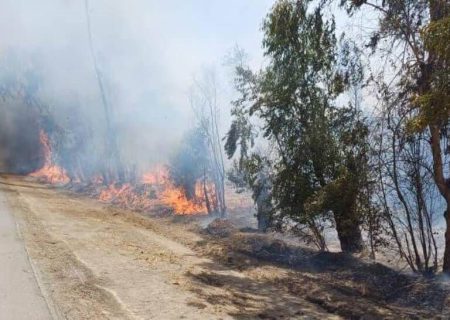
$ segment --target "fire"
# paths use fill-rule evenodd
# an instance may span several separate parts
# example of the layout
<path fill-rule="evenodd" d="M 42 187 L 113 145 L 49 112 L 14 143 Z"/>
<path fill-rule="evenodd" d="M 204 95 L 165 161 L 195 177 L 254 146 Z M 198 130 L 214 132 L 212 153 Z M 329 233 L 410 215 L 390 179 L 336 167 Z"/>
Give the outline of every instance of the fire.
<path fill-rule="evenodd" d="M 169 173 L 166 167 L 162 165 L 157 165 L 153 170 L 148 172 L 144 174 L 143 175 L 141 180 L 143 184 L 156 185 L 162 185 L 166 184 L 169 180 Z"/>
<path fill-rule="evenodd" d="M 121 186 L 114 184 L 109 185 L 107 188 L 100 193 L 99 198 L 100 201 L 107 202 L 119 205 L 126 208 L 131 208 L 137 210 L 147 210 L 151 208 L 153 204 L 151 199 L 150 190 L 143 188 L 140 190 L 136 187 L 128 183 Z"/>
<path fill-rule="evenodd" d="M 163 204 L 173 209 L 176 214 L 184 215 L 201 214 L 207 214 L 207 209 L 204 203 L 204 197 L 202 193 L 201 184 L 197 184 L 196 187 L 194 199 L 190 200 L 186 198 L 185 192 L 180 188 L 175 186 L 170 179 L 167 167 L 160 165 L 158 165 L 151 171 L 144 174 L 142 178 L 143 183 L 155 186 L 160 190 L 158 196 Z"/>
<path fill-rule="evenodd" d="M 49 139 L 47 134 L 42 130 L 40 132 L 40 141 L 44 154 L 44 164 L 42 168 L 30 174 L 31 176 L 43 179 L 44 180 L 49 183 L 68 183 L 70 180 L 66 173 L 64 169 L 60 167 L 53 163 L 52 158 L 52 151 Z"/>
<path fill-rule="evenodd" d="M 187 198 L 183 189 L 176 186 L 171 181 L 167 167 L 162 165 L 158 165 L 141 177 L 141 181 L 137 184 L 125 183 L 111 183 L 107 188 L 102 187 L 104 179 L 100 176 L 94 176 L 90 181 L 97 189 L 102 189 L 98 196 L 99 200 L 135 210 L 148 210 L 158 205 L 162 205 L 172 208 L 175 214 L 183 215 L 204 214 L 208 213 L 203 185 L 200 181 L 196 185 L 193 199 Z M 40 140 L 44 154 L 44 164 L 42 168 L 32 173 L 31 176 L 40 178 L 49 183 L 68 183 L 70 180 L 65 170 L 55 164 L 52 159 L 52 150 L 48 135 L 44 131 L 40 131 Z M 211 187 L 207 186 L 207 191 L 210 198 L 213 193 Z M 212 197 L 211 201 L 215 201 Z"/>
<path fill-rule="evenodd" d="M 169 177 L 169 172 L 166 166 L 158 165 L 151 171 L 144 174 L 141 180 L 145 184 L 153 185 L 160 189 L 159 196 L 162 203 L 167 206 L 172 208 L 176 214 L 182 215 L 203 214 L 207 214 L 207 210 L 205 202 L 205 198 L 201 182 L 196 183 L 195 195 L 192 200 L 187 199 L 185 193 L 181 188 L 174 186 Z"/>
<path fill-rule="evenodd" d="M 181 188 L 177 188 L 170 184 L 166 186 L 166 189 L 162 192 L 161 199 L 164 204 L 173 208 L 176 214 L 188 215 L 197 214 L 207 214 L 207 210 L 206 206 L 204 202 L 204 197 L 201 184 L 197 182 L 194 200 L 188 200 L 185 194 Z"/>
<path fill-rule="evenodd" d="M 118 205 L 122 207 L 138 210 L 148 210 L 159 205 L 172 208 L 175 214 L 182 215 L 207 214 L 207 209 L 205 204 L 203 188 L 201 183 L 197 183 L 194 198 L 189 200 L 182 189 L 175 186 L 170 179 L 167 167 L 159 165 L 142 175 L 140 184 L 133 185 L 129 183 L 122 184 L 114 183 L 110 184 L 106 189 L 102 190 L 98 197 L 100 201 L 106 202 Z"/>

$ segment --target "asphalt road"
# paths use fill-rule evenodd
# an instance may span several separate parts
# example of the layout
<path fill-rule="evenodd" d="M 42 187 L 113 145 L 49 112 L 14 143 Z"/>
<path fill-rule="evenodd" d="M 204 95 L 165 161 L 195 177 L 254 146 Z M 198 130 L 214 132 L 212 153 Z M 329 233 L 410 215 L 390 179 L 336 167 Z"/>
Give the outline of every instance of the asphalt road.
<path fill-rule="evenodd" d="M 37 282 L 26 251 L 15 221 L 13 213 L 6 200 L 5 196 L 0 191 L 0 320 L 38 320 L 51 319 L 50 313 L 45 300 L 42 295 Z"/>

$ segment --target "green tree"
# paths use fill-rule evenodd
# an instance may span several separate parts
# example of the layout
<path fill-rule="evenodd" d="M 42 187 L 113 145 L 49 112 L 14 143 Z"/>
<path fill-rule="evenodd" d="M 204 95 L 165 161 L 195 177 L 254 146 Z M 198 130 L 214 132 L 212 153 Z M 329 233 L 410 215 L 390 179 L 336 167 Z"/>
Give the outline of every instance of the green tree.
<path fill-rule="evenodd" d="M 357 252 L 363 248 L 360 226 L 363 221 L 358 205 L 365 180 L 367 164 L 366 146 L 367 128 L 356 106 L 338 107 L 337 98 L 344 90 L 358 84 L 362 76 L 362 67 L 354 57 L 352 47 L 344 42 L 342 54 L 338 52 L 334 21 L 325 19 L 320 6 L 313 8 L 312 1 L 279 0 L 274 6 L 263 24 L 264 37 L 263 44 L 269 63 L 265 69 L 256 74 L 241 66 L 237 67 L 237 87 L 242 97 L 235 102 L 233 113 L 234 120 L 228 133 L 226 147 L 229 158 L 240 148 L 240 159 L 247 160 L 253 137 L 248 119 L 254 116 L 262 126 L 262 135 L 274 146 L 277 155 L 272 163 L 273 177 L 272 197 L 273 205 L 272 217 L 280 221 L 288 220 L 310 228 L 321 248 L 325 248 L 320 222 L 324 219 L 334 219 L 342 251 Z"/>
<path fill-rule="evenodd" d="M 446 0 L 396 0 L 370 1 L 340 0 L 341 5 L 345 7 L 350 14 L 359 9 L 375 12 L 379 18 L 378 28 L 373 32 L 369 45 L 373 51 L 385 56 L 400 57 L 390 68 L 394 70 L 385 75 L 383 81 L 395 84 L 385 88 L 386 95 L 392 97 L 392 102 L 399 110 L 408 109 L 410 118 L 409 129 L 404 136 L 413 135 L 426 135 L 429 139 L 430 151 L 433 163 L 432 170 L 435 184 L 446 204 L 445 217 L 447 225 L 445 240 L 443 271 L 450 272 L 450 217 L 448 213 L 450 209 L 450 188 L 446 157 L 448 153 L 448 127 L 450 116 L 450 84 L 449 55 L 450 31 L 450 3 Z M 392 79 L 392 73 L 398 76 Z"/>

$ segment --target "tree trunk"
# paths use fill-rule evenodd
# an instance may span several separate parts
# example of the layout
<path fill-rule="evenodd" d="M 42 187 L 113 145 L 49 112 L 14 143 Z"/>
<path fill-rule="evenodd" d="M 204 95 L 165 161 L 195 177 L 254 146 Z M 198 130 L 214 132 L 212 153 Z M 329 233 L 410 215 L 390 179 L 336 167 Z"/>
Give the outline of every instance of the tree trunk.
<path fill-rule="evenodd" d="M 262 232 L 266 232 L 269 227 L 270 223 L 270 213 L 271 209 L 269 205 L 268 206 L 267 201 L 260 201 L 258 202 L 257 203 L 257 214 L 258 230 Z"/>
<path fill-rule="evenodd" d="M 258 226 L 258 230 L 262 232 L 266 232 L 269 227 L 269 223 L 270 219 L 268 214 L 264 208 L 262 208 L 258 207 L 257 218 Z"/>
<path fill-rule="evenodd" d="M 444 215 L 446 222 L 445 243 L 444 257 L 443 266 L 443 272 L 448 273 L 450 273 L 450 216 L 448 213 L 450 209 L 450 204 L 448 201 L 447 203 L 447 209 L 444 214 Z"/>
<path fill-rule="evenodd" d="M 349 253 L 354 253 L 361 252 L 364 248 L 360 227 L 360 222 L 355 220 L 352 214 L 344 213 L 335 214 L 336 228 L 342 251 Z"/>
<path fill-rule="evenodd" d="M 446 224 L 445 243 L 443 272 L 450 273 L 450 218 L 448 212 L 450 208 L 450 189 L 447 184 L 444 174 L 441 146 L 440 145 L 440 128 L 435 125 L 430 125 L 431 141 L 430 139 L 433 158 L 433 166 L 434 178 L 437 186 L 441 194 L 444 198 L 447 205 L 447 209 L 444 215 L 445 216 Z"/>
<path fill-rule="evenodd" d="M 445 243 L 443 271 L 445 273 L 450 273 L 450 220 L 448 212 L 450 208 L 450 189 L 447 183 L 444 173 L 444 166 L 442 156 L 440 130 L 442 125 L 447 123 L 448 119 L 442 119 L 442 123 L 432 124 L 429 126 L 431 137 L 430 141 L 433 158 L 433 162 L 434 178 L 437 186 L 447 205 L 447 209 L 444 215 L 445 216 L 446 224 Z M 429 0 L 430 18 L 431 22 L 436 21 L 448 15 L 445 9 L 447 5 L 447 1 L 443 0 Z M 425 81 L 422 89 L 420 93 L 427 92 L 431 88 L 429 73 L 431 68 L 427 68 L 428 72 L 421 76 L 427 81 Z M 432 68 L 436 68 L 436 64 L 435 57 L 431 51 L 428 57 L 428 65 Z"/>
<path fill-rule="evenodd" d="M 124 172 L 121 163 L 119 150 L 117 142 L 115 129 L 113 125 L 111 109 L 107 99 L 105 89 L 95 53 L 93 42 L 89 9 L 89 0 L 85 0 L 85 10 L 87 26 L 89 46 L 90 51 L 94 67 L 94 69 L 100 92 L 101 99 L 104 109 L 106 125 L 106 157 L 105 162 L 106 172 L 103 173 L 104 179 L 104 183 L 108 184 L 119 181 L 124 182 Z"/>
<path fill-rule="evenodd" d="M 211 205 L 211 204 L 208 193 L 206 181 L 206 169 L 204 169 L 203 182 L 203 189 L 205 200 L 206 207 L 207 209 L 208 215 L 211 215 L 213 212 Z"/>

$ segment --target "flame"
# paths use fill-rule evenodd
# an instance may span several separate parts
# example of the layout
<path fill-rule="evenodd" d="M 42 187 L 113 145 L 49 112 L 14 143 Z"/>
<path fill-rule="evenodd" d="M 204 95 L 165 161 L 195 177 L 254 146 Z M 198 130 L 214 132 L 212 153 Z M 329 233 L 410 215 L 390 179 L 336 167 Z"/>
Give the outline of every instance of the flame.
<path fill-rule="evenodd" d="M 30 176 L 36 177 L 44 180 L 49 183 L 68 183 L 70 180 L 66 173 L 66 171 L 62 168 L 53 163 L 52 158 L 52 152 L 50 143 L 48 135 L 42 130 L 40 132 L 40 141 L 44 155 L 44 163 L 43 167 L 36 171 L 30 174 Z"/>
<path fill-rule="evenodd" d="M 141 184 L 136 185 L 126 184 L 121 185 L 114 183 L 110 185 L 100 193 L 99 200 L 110 203 L 117 204 L 124 207 L 142 210 L 150 209 L 157 204 L 163 205 L 172 208 L 175 214 L 182 215 L 207 214 L 207 209 L 205 204 L 203 188 L 201 183 L 197 183 L 195 190 L 195 194 L 192 200 L 188 200 L 182 188 L 177 187 L 170 181 L 168 168 L 162 165 L 157 165 L 150 171 L 142 175 L 141 180 Z"/>
<path fill-rule="evenodd" d="M 126 208 L 137 210 L 148 210 L 159 204 L 172 208 L 175 214 L 182 215 L 207 214 L 207 210 L 204 191 L 204 187 L 201 182 L 197 182 L 193 199 L 187 199 L 183 189 L 174 185 L 169 176 L 169 172 L 166 166 L 162 165 L 157 165 L 153 169 L 142 176 L 139 184 L 123 183 L 125 184 L 112 183 L 104 189 L 98 194 L 98 199 L 103 202 L 111 203 Z M 44 164 L 42 168 L 29 175 L 40 178 L 49 183 L 68 183 L 70 180 L 65 170 L 52 162 L 52 150 L 48 135 L 41 129 L 40 136 L 40 140 L 44 154 Z M 90 181 L 100 189 L 104 181 L 101 176 L 94 176 Z M 209 200 L 214 201 L 213 193 L 213 188 L 207 184 L 207 192 L 211 199 Z"/>
<path fill-rule="evenodd" d="M 147 210 L 151 208 L 153 204 L 150 194 L 150 190 L 143 188 L 140 193 L 136 187 L 128 183 L 127 183 L 120 186 L 115 184 L 110 185 L 104 190 L 100 193 L 99 198 L 100 201 L 116 204 L 126 208 L 131 208 L 137 210 Z"/>
<path fill-rule="evenodd" d="M 153 170 L 143 174 L 142 178 L 141 179 L 142 183 L 152 185 L 162 185 L 166 184 L 169 180 L 169 174 L 168 170 L 165 166 L 161 165 L 156 165 L 153 169 Z"/>
<path fill-rule="evenodd" d="M 161 198 L 162 202 L 168 206 L 174 209 L 176 214 L 184 215 L 201 214 L 207 214 L 207 210 L 204 199 L 201 182 L 196 184 L 194 200 L 188 200 L 184 192 L 181 188 L 174 187 L 172 184 L 168 184 L 162 193 Z"/>
<path fill-rule="evenodd" d="M 143 183 L 160 186 L 163 189 L 159 196 L 163 204 L 172 208 L 176 214 L 184 215 L 201 214 L 207 214 L 207 209 L 204 200 L 204 196 L 201 183 L 196 184 L 194 200 L 188 200 L 182 188 L 174 186 L 169 177 L 169 172 L 166 166 L 157 165 L 153 170 L 144 174 L 142 178 Z"/>

